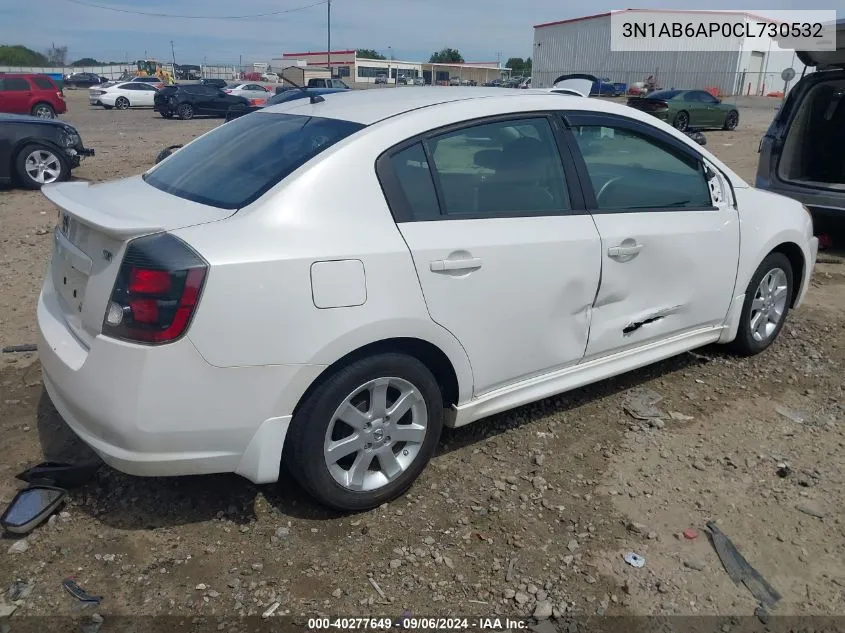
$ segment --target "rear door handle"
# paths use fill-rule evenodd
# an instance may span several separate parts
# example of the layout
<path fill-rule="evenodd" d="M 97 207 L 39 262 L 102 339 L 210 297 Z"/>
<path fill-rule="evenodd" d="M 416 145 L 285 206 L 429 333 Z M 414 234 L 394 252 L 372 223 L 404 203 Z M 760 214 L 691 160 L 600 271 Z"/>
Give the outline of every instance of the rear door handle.
<path fill-rule="evenodd" d="M 430 264 L 430 270 L 433 272 L 437 272 L 461 270 L 474 270 L 480 268 L 482 264 L 481 258 L 468 258 L 470 259 L 438 260 L 432 261 Z"/>
<path fill-rule="evenodd" d="M 636 256 L 644 246 L 641 244 L 636 243 L 632 245 L 621 245 L 608 248 L 608 256 L 612 258 L 623 258 Z"/>

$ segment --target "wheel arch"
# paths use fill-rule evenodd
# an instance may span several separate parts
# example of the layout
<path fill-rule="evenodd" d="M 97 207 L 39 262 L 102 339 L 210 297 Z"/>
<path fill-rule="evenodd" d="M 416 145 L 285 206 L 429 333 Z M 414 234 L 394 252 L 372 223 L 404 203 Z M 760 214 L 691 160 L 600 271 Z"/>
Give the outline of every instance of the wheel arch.
<path fill-rule="evenodd" d="M 332 378 L 339 369 L 357 360 L 378 354 L 391 352 L 407 354 L 422 362 L 433 374 L 443 394 L 444 408 L 447 412 L 452 410 L 452 405 L 458 404 L 461 394 L 461 385 L 453 362 L 442 349 L 429 341 L 414 337 L 395 337 L 374 341 L 354 349 L 326 367 L 306 389 L 298 399 L 292 411 L 294 418 L 302 405 L 315 390 Z M 447 425 L 450 418 L 447 413 Z"/>
<path fill-rule="evenodd" d="M 790 298 L 790 307 L 795 307 L 800 296 L 803 283 L 806 262 L 804 253 L 799 245 L 794 242 L 788 241 L 784 241 L 774 248 L 768 253 L 780 253 L 786 256 L 789 261 L 792 268 L 793 280 L 792 296 Z"/>
<path fill-rule="evenodd" d="M 45 105 L 49 107 L 56 114 L 56 109 L 54 105 L 48 101 L 41 99 L 36 99 L 31 105 L 29 109 L 31 114 L 33 110 L 34 111 L 37 106 L 41 105 Z"/>

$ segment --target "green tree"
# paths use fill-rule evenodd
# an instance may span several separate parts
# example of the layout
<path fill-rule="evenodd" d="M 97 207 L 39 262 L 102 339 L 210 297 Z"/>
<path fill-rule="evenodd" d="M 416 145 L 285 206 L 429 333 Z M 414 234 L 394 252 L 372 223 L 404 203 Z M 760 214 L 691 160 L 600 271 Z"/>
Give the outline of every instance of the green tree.
<path fill-rule="evenodd" d="M 386 58 L 385 56 L 374 49 L 357 49 L 356 52 L 357 57 L 366 59 L 370 59 L 385 60 Z"/>
<path fill-rule="evenodd" d="M 12 66 L 48 66 L 48 61 L 45 55 L 21 45 L 0 45 L 0 64 Z"/>
<path fill-rule="evenodd" d="M 508 59 L 506 63 L 506 67 L 510 69 L 513 76 L 521 76 L 524 74 L 525 62 L 521 57 L 513 57 Z"/>
<path fill-rule="evenodd" d="M 449 48 L 444 48 L 439 51 L 432 54 L 428 63 L 464 63 L 464 58 L 457 49 Z"/>
<path fill-rule="evenodd" d="M 531 57 L 527 57 L 525 61 L 524 68 L 524 76 L 531 76 L 532 74 L 532 61 Z"/>
<path fill-rule="evenodd" d="M 78 66 L 95 66 L 106 65 L 106 62 L 101 62 L 93 58 L 85 57 L 74 61 L 70 65 L 75 67 Z"/>

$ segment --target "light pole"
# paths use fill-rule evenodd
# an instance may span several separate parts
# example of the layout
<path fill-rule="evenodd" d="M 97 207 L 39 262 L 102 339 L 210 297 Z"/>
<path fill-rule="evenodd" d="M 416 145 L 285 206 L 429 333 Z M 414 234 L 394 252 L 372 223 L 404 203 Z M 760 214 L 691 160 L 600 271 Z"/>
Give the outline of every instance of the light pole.
<path fill-rule="evenodd" d="M 390 82 L 391 77 L 392 79 L 392 71 L 390 61 L 393 61 L 394 58 L 392 50 L 392 46 L 388 46 L 389 57 L 388 70 L 388 85 Z"/>
<path fill-rule="evenodd" d="M 327 0 L 327 65 L 330 72 L 330 77 L 334 77 L 333 76 L 331 65 L 331 0 Z"/>
<path fill-rule="evenodd" d="M 173 64 L 173 69 L 174 75 L 176 72 L 176 64 L 175 53 L 174 44 L 172 40 L 170 41 L 171 45 L 171 48 Z"/>

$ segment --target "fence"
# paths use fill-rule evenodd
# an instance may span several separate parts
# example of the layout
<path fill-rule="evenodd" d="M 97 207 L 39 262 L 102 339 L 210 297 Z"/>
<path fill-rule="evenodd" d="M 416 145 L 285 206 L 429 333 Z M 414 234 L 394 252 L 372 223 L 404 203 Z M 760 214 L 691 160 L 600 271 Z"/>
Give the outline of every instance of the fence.
<path fill-rule="evenodd" d="M 659 87 L 663 89 L 697 89 L 706 90 L 720 97 L 743 96 L 761 96 L 782 97 L 797 81 L 798 77 L 789 82 L 784 82 L 779 72 L 733 72 L 711 71 L 694 72 L 674 71 L 652 73 L 631 70 L 605 71 L 603 78 L 613 83 L 625 83 L 629 91 L 635 87 L 643 87 L 649 76 L 653 74 Z M 532 79 L 532 84 L 537 87 L 551 87 L 556 79 L 562 75 L 578 73 L 588 73 L 593 74 L 591 70 L 574 69 L 549 72 L 536 72 Z"/>
<path fill-rule="evenodd" d="M 126 73 L 133 74 L 138 70 L 134 63 L 129 64 L 94 66 L 35 67 L 19 66 L 0 66 L 0 72 L 17 73 L 29 73 L 55 75 L 66 75 L 81 72 L 92 73 L 110 80 L 117 80 Z M 236 65 L 201 65 L 203 78 L 216 78 L 228 80 L 237 78 L 241 69 Z M 172 74 L 173 70 L 173 65 L 169 63 L 163 63 L 163 67 Z M 252 70 L 252 66 L 250 66 L 244 70 Z"/>

